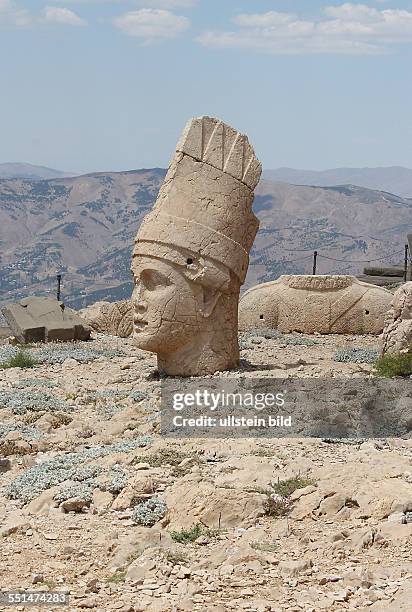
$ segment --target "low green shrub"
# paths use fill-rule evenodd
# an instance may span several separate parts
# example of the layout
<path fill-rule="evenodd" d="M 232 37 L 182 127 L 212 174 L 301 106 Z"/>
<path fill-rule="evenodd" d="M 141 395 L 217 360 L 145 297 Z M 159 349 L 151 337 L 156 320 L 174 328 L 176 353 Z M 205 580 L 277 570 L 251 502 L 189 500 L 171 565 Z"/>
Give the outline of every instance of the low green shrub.
<path fill-rule="evenodd" d="M 387 378 L 400 377 L 407 377 L 412 375 L 412 352 L 407 352 L 405 353 L 385 354 L 378 359 L 375 364 L 375 370 L 378 376 Z"/>
<path fill-rule="evenodd" d="M 203 533 L 203 529 L 201 524 L 198 523 L 194 525 L 188 530 L 172 531 L 171 530 L 170 535 L 173 541 L 184 544 L 191 542 L 193 542 L 199 538 Z"/>
<path fill-rule="evenodd" d="M 33 368 L 37 363 L 36 359 L 35 359 L 27 352 L 23 350 L 19 350 L 19 351 L 4 361 L 0 363 L 0 369 L 19 368 Z"/>
<path fill-rule="evenodd" d="M 275 493 L 284 497 L 289 497 L 295 490 L 303 488 L 307 486 L 316 484 L 314 480 L 309 478 L 303 478 L 299 476 L 297 476 L 284 480 L 278 480 L 278 482 L 272 484 L 272 488 Z"/>

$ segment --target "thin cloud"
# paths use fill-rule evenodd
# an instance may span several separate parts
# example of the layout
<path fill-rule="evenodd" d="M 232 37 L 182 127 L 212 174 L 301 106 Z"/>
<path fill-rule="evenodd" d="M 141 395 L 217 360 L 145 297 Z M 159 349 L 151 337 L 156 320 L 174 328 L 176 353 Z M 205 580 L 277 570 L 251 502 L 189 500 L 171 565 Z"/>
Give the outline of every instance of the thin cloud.
<path fill-rule="evenodd" d="M 49 24 L 53 24 L 75 26 L 83 26 L 87 23 L 75 13 L 69 9 L 61 7 L 53 7 L 49 6 L 44 8 L 41 15 L 36 15 L 24 8 L 20 8 L 13 0 L 0 0 L 0 26 L 19 28 L 27 28 Z"/>
<path fill-rule="evenodd" d="M 182 8 L 190 8 L 194 6 L 197 2 L 197 0 L 139 0 L 139 4 L 141 4 L 145 7 L 163 8 L 167 9 Z"/>
<path fill-rule="evenodd" d="M 75 26 L 83 26 L 87 25 L 85 21 L 76 14 L 76 13 L 69 9 L 61 7 L 46 7 L 44 10 L 44 18 L 47 23 L 52 23 Z"/>
<path fill-rule="evenodd" d="M 24 8 L 20 8 L 11 0 L 0 0 L 0 26 L 10 26 L 20 28 L 25 28 L 30 27 L 33 23 L 33 18 L 30 12 Z"/>
<path fill-rule="evenodd" d="M 113 19 L 113 24 L 125 34 L 131 36 L 139 38 L 145 44 L 149 44 L 158 41 L 166 39 L 176 38 L 190 27 L 190 21 L 186 17 L 176 15 L 170 11 L 158 9 L 143 9 L 135 11 L 131 11 Z"/>
<path fill-rule="evenodd" d="M 387 9 L 381 10 L 370 6 L 348 3 L 337 6 L 327 6 L 323 12 L 325 17 L 315 20 L 301 20 L 296 14 L 271 11 L 260 14 L 241 14 L 232 19 L 238 29 L 230 31 L 207 31 L 197 38 L 198 42 L 207 47 L 222 48 L 240 48 L 275 54 L 299 54 L 322 53 L 355 54 L 376 54 L 388 52 L 391 48 L 401 44 L 412 43 L 412 12 L 399 9 Z"/>
<path fill-rule="evenodd" d="M 55 0 L 56 3 L 61 4 L 115 4 L 115 5 L 128 3 L 133 4 L 137 4 L 145 8 L 162 8 L 166 9 L 185 8 L 191 8 L 197 4 L 198 0 Z"/>

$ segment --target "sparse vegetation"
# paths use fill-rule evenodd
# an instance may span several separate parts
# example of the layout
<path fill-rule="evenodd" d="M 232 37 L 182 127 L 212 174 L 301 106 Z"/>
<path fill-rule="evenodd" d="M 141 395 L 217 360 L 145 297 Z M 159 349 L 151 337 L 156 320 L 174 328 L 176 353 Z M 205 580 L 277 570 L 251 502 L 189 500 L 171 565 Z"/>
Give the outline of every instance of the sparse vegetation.
<path fill-rule="evenodd" d="M 22 389 L 26 388 L 39 387 L 53 388 L 58 387 L 58 383 L 52 380 L 39 378 L 30 378 L 24 379 L 13 383 L 13 387 L 16 388 Z"/>
<path fill-rule="evenodd" d="M 267 498 L 264 504 L 265 514 L 269 516 L 278 518 L 286 515 L 290 512 L 291 508 L 291 502 L 289 498 L 275 493 L 267 494 Z"/>
<path fill-rule="evenodd" d="M 316 483 L 313 479 L 297 476 L 284 480 L 279 480 L 275 483 L 272 484 L 273 491 L 277 494 L 285 497 L 289 497 L 295 491 L 310 485 L 315 485 Z"/>
<path fill-rule="evenodd" d="M 54 580 L 50 579 L 45 579 L 43 582 L 44 586 L 45 585 L 51 590 L 55 589 L 55 588 L 57 584 Z"/>
<path fill-rule="evenodd" d="M 36 359 L 26 351 L 22 350 L 18 350 L 16 353 L 0 363 L 0 369 L 19 368 L 32 368 L 38 363 Z"/>
<path fill-rule="evenodd" d="M 277 339 L 283 337 L 282 333 L 277 330 L 269 328 L 263 328 L 259 328 L 253 329 L 243 333 L 240 340 L 247 340 L 253 337 L 262 337 L 266 339 Z"/>
<path fill-rule="evenodd" d="M 277 543 L 261 542 L 253 542 L 249 545 L 255 550 L 257 550 L 261 552 L 269 552 L 269 553 L 277 551 L 279 547 Z"/>
<path fill-rule="evenodd" d="M 165 448 L 144 457 L 136 458 L 135 463 L 142 461 L 149 464 L 152 467 L 161 467 L 167 465 L 173 466 L 177 466 L 185 459 L 190 456 L 189 455 L 178 450 L 172 447 L 173 448 Z"/>
<path fill-rule="evenodd" d="M 116 584 L 122 583 L 125 581 L 126 577 L 126 571 L 119 571 L 121 570 L 117 571 L 109 577 L 106 581 L 107 583 Z"/>
<path fill-rule="evenodd" d="M 29 412 L 34 412 L 45 411 L 43 412 L 68 411 L 72 408 L 62 399 L 44 391 L 33 391 L 17 390 L 7 391 L 0 391 L 0 406 L 10 409 L 15 415 L 23 415 Z"/>
<path fill-rule="evenodd" d="M 400 377 L 408 377 L 412 375 L 412 352 L 409 351 L 404 353 L 386 354 L 380 357 L 375 364 L 375 370 L 378 376 L 387 378 Z"/>
<path fill-rule="evenodd" d="M 67 480 L 73 480 L 77 482 L 85 482 L 90 485 L 98 486 L 91 480 L 103 471 L 100 466 L 93 464 L 84 466 L 85 462 L 104 457 L 114 453 L 131 452 L 137 448 L 149 445 L 152 441 L 147 435 L 135 440 L 116 443 L 111 445 L 88 448 L 78 452 L 57 455 L 51 459 L 30 467 L 8 485 L 5 490 L 5 495 L 11 499 L 19 499 L 26 504 L 46 490 Z"/>
<path fill-rule="evenodd" d="M 292 336 L 285 336 L 281 338 L 281 345 L 294 346 L 312 346 L 318 344 L 318 341 L 311 338 L 300 337 Z"/>
<path fill-rule="evenodd" d="M 262 490 L 261 492 L 266 495 L 266 499 L 264 505 L 266 515 L 274 517 L 280 517 L 288 515 L 293 506 L 290 497 L 297 489 L 316 484 L 313 479 L 297 476 L 283 480 L 279 480 L 275 483 L 271 483 L 271 490 Z"/>
<path fill-rule="evenodd" d="M 173 565 L 186 564 L 188 563 L 188 559 L 184 554 L 177 551 L 166 550 L 164 554 L 166 561 L 172 564 Z"/>
<path fill-rule="evenodd" d="M 179 531 L 171 531 L 170 534 L 171 538 L 176 542 L 184 544 L 191 542 L 193 542 L 199 538 L 204 532 L 203 527 L 199 522 L 187 530 L 183 529 Z"/>

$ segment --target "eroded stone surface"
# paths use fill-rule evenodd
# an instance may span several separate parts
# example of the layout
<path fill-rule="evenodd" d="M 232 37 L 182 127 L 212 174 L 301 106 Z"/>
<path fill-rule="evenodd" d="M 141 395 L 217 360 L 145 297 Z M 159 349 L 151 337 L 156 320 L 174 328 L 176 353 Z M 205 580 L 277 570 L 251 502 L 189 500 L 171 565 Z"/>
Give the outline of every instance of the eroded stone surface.
<path fill-rule="evenodd" d="M 350 334 L 367 333 L 378 334 L 382 332 L 385 316 L 390 307 L 393 296 L 388 290 L 362 282 L 352 276 L 338 275 L 313 276 L 309 275 L 283 275 L 278 280 L 255 286 L 244 294 L 239 305 L 239 328 L 243 331 L 259 328 L 273 328 L 286 333 L 295 331 L 306 333 L 335 333 Z"/>
<path fill-rule="evenodd" d="M 133 307 L 130 300 L 121 300 L 123 301 L 111 302 L 100 301 L 80 311 L 79 314 L 91 328 L 98 332 L 121 337 L 127 337 L 131 335 L 133 331 Z"/>
<path fill-rule="evenodd" d="M 139 348 L 157 353 L 159 370 L 172 375 L 200 375 L 236 367 L 240 359 L 237 335 L 237 311 L 240 287 L 246 276 L 250 252 L 258 227 L 258 221 L 252 211 L 253 191 L 260 177 L 261 167 L 246 137 L 217 119 L 203 117 L 189 121 L 184 131 L 152 212 L 145 217 L 136 238 L 132 267 L 136 285 L 132 299 L 135 308 L 134 337 Z"/>
<path fill-rule="evenodd" d="M 412 282 L 408 282 L 401 286 L 395 293 L 393 297 L 392 307 L 387 314 L 385 321 L 385 326 L 383 332 L 383 352 L 387 352 L 392 353 L 406 350 L 410 347 L 412 340 Z"/>

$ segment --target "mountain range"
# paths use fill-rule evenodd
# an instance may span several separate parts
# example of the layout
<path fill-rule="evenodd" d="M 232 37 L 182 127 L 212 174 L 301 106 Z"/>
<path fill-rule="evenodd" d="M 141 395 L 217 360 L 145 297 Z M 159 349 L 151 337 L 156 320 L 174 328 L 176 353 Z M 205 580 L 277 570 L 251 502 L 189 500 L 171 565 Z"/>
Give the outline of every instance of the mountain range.
<path fill-rule="evenodd" d="M 406 197 L 412 197 L 412 169 L 399 166 L 391 167 L 340 168 L 319 171 L 309 170 L 302 170 L 284 167 L 271 170 L 264 170 L 263 179 L 284 182 L 297 185 L 320 186 L 332 186 L 350 184 L 377 190 L 385 191 Z M 38 180 L 78 176 L 81 173 L 68 172 L 26 163 L 2 163 L 0 167 L 0 178 L 17 178 Z"/>
<path fill-rule="evenodd" d="M 263 174 L 263 178 L 274 181 L 281 181 L 297 185 L 324 186 L 332 186 L 350 184 L 378 190 L 385 191 L 406 197 L 412 197 L 412 169 L 398 166 L 393 167 L 339 168 L 321 171 L 301 170 L 290 168 L 280 168 L 273 170 L 266 170 Z"/>
<path fill-rule="evenodd" d="M 62 297 L 69 305 L 78 308 L 102 299 L 113 300 L 129 297 L 132 289 L 130 262 L 133 240 L 143 216 L 151 209 L 165 175 L 165 169 L 156 168 L 122 172 L 96 173 L 75 177 L 44 180 L 22 179 L 0 179 L 0 306 L 30 294 L 55 294 L 57 272 L 63 274 Z M 298 186 L 263 179 L 257 188 L 254 209 L 260 220 L 260 226 L 251 255 L 249 271 L 244 288 L 276 278 L 283 273 L 311 273 L 313 252 L 318 249 L 318 273 L 334 272 L 360 273 L 368 260 L 375 265 L 392 265 L 401 263 L 406 235 L 412 228 L 412 200 L 388 193 L 352 185 L 325 187 Z"/>
<path fill-rule="evenodd" d="M 0 163 L 0 179 L 3 178 L 8 179 L 13 178 L 32 179 L 37 180 L 68 177 L 77 175 L 77 173 L 61 171 L 46 167 L 25 163 Z"/>

